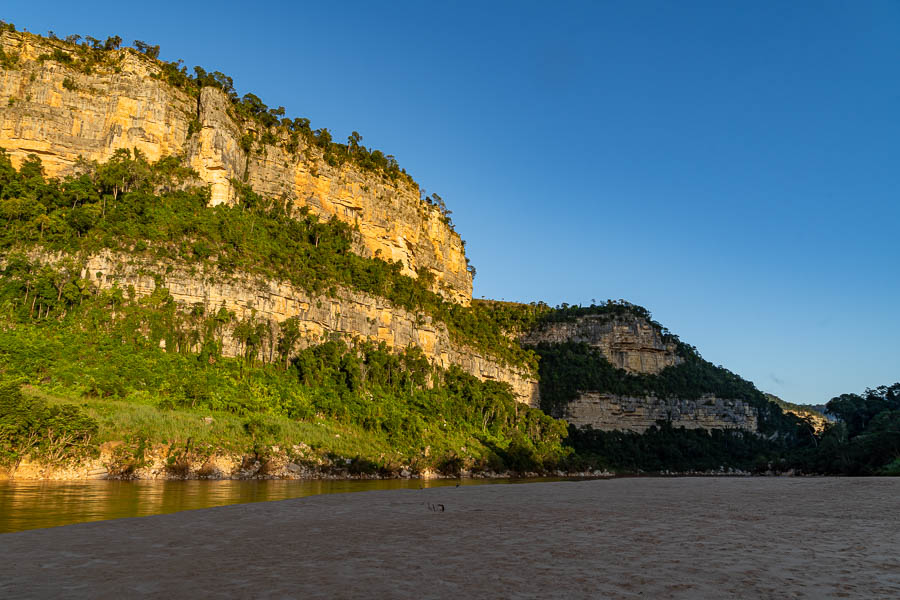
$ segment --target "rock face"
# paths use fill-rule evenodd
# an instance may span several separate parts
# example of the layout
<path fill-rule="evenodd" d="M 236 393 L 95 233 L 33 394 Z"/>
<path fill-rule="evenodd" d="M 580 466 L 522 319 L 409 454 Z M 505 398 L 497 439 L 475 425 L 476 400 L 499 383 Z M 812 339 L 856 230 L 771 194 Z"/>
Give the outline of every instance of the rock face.
<path fill-rule="evenodd" d="M 567 419 L 573 425 L 609 431 L 616 430 L 643 432 L 660 420 L 671 422 L 674 427 L 713 429 L 740 429 L 757 432 L 759 419 L 756 408 L 740 400 L 718 398 L 711 394 L 704 395 L 699 400 L 650 396 L 628 397 L 608 393 L 602 390 L 580 390 L 578 395 L 554 417 Z M 635 374 L 657 375 L 665 369 L 681 364 L 683 360 L 676 352 L 676 344 L 663 338 L 661 330 L 642 317 L 612 317 L 605 315 L 589 315 L 570 321 L 545 323 L 522 337 L 522 343 L 535 346 L 541 343 L 557 344 L 570 342 L 583 343 L 600 350 L 605 358 L 616 367 Z"/>
<path fill-rule="evenodd" d="M 814 430 L 817 434 L 823 432 L 830 421 L 823 412 L 811 406 L 794 404 L 786 402 L 782 399 L 770 393 L 765 393 L 766 399 L 777 405 L 786 413 L 794 415 L 799 418 L 807 420 L 812 426 Z"/>
<path fill-rule="evenodd" d="M 535 346 L 541 343 L 549 343 L 582 342 L 600 350 L 611 364 L 632 373 L 642 373 L 657 374 L 665 368 L 679 364 L 683 361 L 676 353 L 676 344 L 664 340 L 659 330 L 643 318 L 613 318 L 603 315 L 589 315 L 576 320 L 546 323 L 521 338 L 524 344 Z"/>
<path fill-rule="evenodd" d="M 378 174 L 348 165 L 333 168 L 323 161 L 321 151 L 299 139 L 299 147 L 292 153 L 285 150 L 285 134 L 258 131 L 259 125 L 237 119 L 228 99 L 218 88 L 205 87 L 197 98 L 167 83 L 158 63 L 130 49 L 107 52 L 108 62 L 93 67 L 90 75 L 53 60 L 40 60 L 41 55 L 52 55 L 54 51 L 72 52 L 72 46 L 30 34 L 6 31 L 0 34 L 0 46 L 6 54 L 19 57 L 12 68 L 0 68 L 0 146 L 8 151 L 16 167 L 28 154 L 38 154 L 49 177 L 71 174 L 79 158 L 104 162 L 119 148 L 137 148 L 152 161 L 168 155 L 182 155 L 210 187 L 212 204 L 233 202 L 236 196 L 232 178 L 246 182 L 259 194 L 290 201 L 296 207 L 305 206 L 322 218 L 336 217 L 359 229 L 354 250 L 360 254 L 401 262 L 405 274 L 415 277 L 421 268 L 434 274 L 433 289 L 456 303 L 468 304 L 471 300 L 472 278 L 467 266 L 462 239 L 447 224 L 438 210 L 420 200 L 418 187 L 401 179 L 393 183 Z M 265 132 L 275 135 L 266 144 L 259 142 Z M 246 142 L 247 136 L 257 138 L 248 152 Z"/>
<path fill-rule="evenodd" d="M 531 374 L 502 364 L 492 357 L 452 341 L 445 325 L 427 316 L 411 313 L 381 298 L 339 288 L 333 296 L 312 294 L 290 284 L 242 275 L 227 277 L 220 273 L 203 272 L 183 266 L 141 261 L 132 256 L 120 256 L 107 252 L 86 258 L 80 275 L 102 289 L 117 286 L 124 290 L 132 289 L 137 297 L 148 296 L 159 286 L 165 287 L 180 307 L 187 310 L 200 305 L 208 315 L 224 307 L 238 318 L 269 322 L 272 328 L 272 337 L 260 350 L 260 359 L 271 360 L 279 333 L 279 324 L 290 318 L 297 318 L 302 334 L 300 346 L 322 343 L 332 334 L 348 340 L 384 341 L 390 348 L 401 349 L 413 344 L 419 347 L 432 363 L 443 368 L 455 365 L 482 380 L 496 380 L 509 383 L 518 401 L 537 407 L 539 403 L 537 382 Z M 240 345 L 227 329 L 223 334 L 223 354 L 234 357 L 242 354 Z M 34 256 L 45 262 L 56 262 L 51 258 Z"/>
<path fill-rule="evenodd" d="M 632 397 L 619 396 L 600 392 L 584 392 L 567 406 L 562 417 L 572 424 L 582 427 L 589 425 L 595 429 L 643 432 L 660 420 L 671 421 L 674 426 L 689 429 L 743 429 L 756 432 L 758 425 L 757 409 L 739 400 L 724 400 L 707 394 L 698 400 L 671 398 L 660 399 L 654 396 Z"/>

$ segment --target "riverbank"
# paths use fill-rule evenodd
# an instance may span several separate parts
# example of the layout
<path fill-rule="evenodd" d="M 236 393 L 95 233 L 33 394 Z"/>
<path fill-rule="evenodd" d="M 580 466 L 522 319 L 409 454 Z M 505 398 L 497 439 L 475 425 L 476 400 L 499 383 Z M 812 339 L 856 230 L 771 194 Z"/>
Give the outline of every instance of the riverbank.
<path fill-rule="evenodd" d="M 252 454 L 206 450 L 163 444 L 137 447 L 121 442 L 108 442 L 99 446 L 97 456 L 76 461 L 51 462 L 27 458 L 13 468 L 0 468 L 0 480 L 27 481 L 133 480 L 168 481 L 195 480 L 285 480 L 408 479 L 453 479 L 462 478 L 489 479 L 553 477 L 589 478 L 594 477 L 613 477 L 613 473 L 598 470 L 574 471 L 531 471 L 521 472 L 467 469 L 463 467 L 442 471 L 402 463 L 385 466 L 366 459 L 322 455 L 303 443 L 285 449 L 278 446 L 265 447 Z"/>
<path fill-rule="evenodd" d="M 259 504 L 237 505 L 142 518 L 91 523 L 3 535 L 0 547 L 0 596 L 21 598 L 64 597 L 392 597 L 744 598 L 849 597 L 884 598 L 900 596 L 900 523 L 895 518 L 900 479 L 794 478 L 630 478 L 598 481 L 455 487 L 320 496 Z"/>
<path fill-rule="evenodd" d="M 0 441 L 0 480 L 162 479 L 169 480 L 200 479 L 302 479 L 478 477 L 505 477 L 522 474 L 557 476 L 560 468 L 569 476 L 595 476 L 593 464 L 567 460 L 572 451 L 560 445 L 564 427 L 556 427 L 552 443 L 534 436 L 547 417 L 534 411 L 507 418 L 505 433 L 481 420 L 476 425 L 464 419 L 456 420 L 450 415 L 440 416 L 440 423 L 413 436 L 405 426 L 385 427 L 360 424 L 319 413 L 296 419 L 271 411 L 244 414 L 194 407 L 161 408 L 159 397 L 137 392 L 122 399 L 85 395 L 76 389 L 11 384 L 6 388 L 0 387 L 0 400 L 9 403 L 14 437 Z M 529 424 L 529 435 L 512 426 L 517 418 L 529 415 L 539 420 Z M 54 421 L 56 415 L 63 415 L 61 424 Z"/>

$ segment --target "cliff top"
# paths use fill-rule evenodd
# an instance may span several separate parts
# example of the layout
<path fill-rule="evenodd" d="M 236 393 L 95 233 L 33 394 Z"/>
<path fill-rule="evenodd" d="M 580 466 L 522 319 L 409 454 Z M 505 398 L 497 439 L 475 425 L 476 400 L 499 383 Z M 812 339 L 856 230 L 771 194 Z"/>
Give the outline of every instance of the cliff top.
<path fill-rule="evenodd" d="M 453 230 L 450 212 L 439 194 L 421 195 L 420 185 L 398 163 L 394 156 L 362 144 L 362 136 L 353 130 L 346 143 L 336 142 L 327 127 L 313 129 L 309 118 L 287 118 L 284 106 L 270 107 L 251 91 L 239 96 L 232 78 L 218 71 L 208 72 L 201 66 L 194 66 L 190 73 L 183 60 L 167 61 L 159 58 L 160 47 L 136 39 L 131 47 L 124 45 L 121 36 L 112 36 L 103 41 L 89 36 L 71 35 L 61 38 L 50 32 L 48 36 L 17 30 L 13 24 L 0 21 L 0 68 L 13 69 L 28 60 L 53 61 L 84 74 L 108 70 L 119 73 L 139 65 L 154 78 L 165 82 L 191 97 L 198 97 L 205 86 L 219 89 L 231 103 L 229 115 L 257 132 L 261 143 L 281 143 L 289 149 L 299 150 L 301 141 L 325 163 L 333 168 L 349 164 L 378 175 L 395 186 L 409 189 L 419 195 L 425 207 L 438 213 L 443 221 Z"/>

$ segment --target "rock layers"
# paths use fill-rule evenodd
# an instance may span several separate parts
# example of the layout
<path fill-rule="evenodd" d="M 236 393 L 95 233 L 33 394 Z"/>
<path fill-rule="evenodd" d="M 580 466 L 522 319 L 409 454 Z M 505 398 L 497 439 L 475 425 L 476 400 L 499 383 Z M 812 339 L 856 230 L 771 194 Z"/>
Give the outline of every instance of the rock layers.
<path fill-rule="evenodd" d="M 71 174 L 80 158 L 103 162 L 119 148 L 137 148 L 152 161 L 168 155 L 182 155 L 210 187 L 213 204 L 233 202 L 237 194 L 232 180 L 240 180 L 260 194 L 306 207 L 322 218 L 336 217 L 357 228 L 356 252 L 402 263 L 404 273 L 413 277 L 424 268 L 434 276 L 433 289 L 453 301 L 467 305 L 471 298 L 472 276 L 468 270 L 462 241 L 436 208 L 420 200 L 418 186 L 401 178 L 394 181 L 348 164 L 336 168 L 326 164 L 320 151 L 302 139 L 292 153 L 287 150 L 285 132 L 263 131 L 259 124 L 238 118 L 225 94 L 216 87 L 204 87 L 197 97 L 169 84 L 161 72 L 161 64 L 130 49 L 106 51 L 107 61 L 91 68 L 89 74 L 52 58 L 55 53 L 71 53 L 73 46 L 31 34 L 5 31 L 0 34 L 0 45 L 6 56 L 18 57 L 14 64 L 0 70 L 0 147 L 7 149 L 16 167 L 31 153 L 39 156 L 49 177 Z"/>
<path fill-rule="evenodd" d="M 444 324 L 426 315 L 412 313 L 381 298 L 342 288 L 335 288 L 332 294 L 314 294 L 290 284 L 247 275 L 226 276 L 219 272 L 208 272 L 182 265 L 167 264 L 106 252 L 91 256 L 84 260 L 80 275 L 102 289 L 117 287 L 141 298 L 150 295 L 159 287 L 165 287 L 179 307 L 186 311 L 198 306 L 203 308 L 205 314 L 212 314 L 223 307 L 234 314 L 237 319 L 250 319 L 271 324 L 273 340 L 277 340 L 280 324 L 290 318 L 296 318 L 302 335 L 299 343 L 303 346 L 320 343 L 334 335 L 346 340 L 385 342 L 390 347 L 400 351 L 410 345 L 418 346 L 433 365 L 445 368 L 455 365 L 482 380 L 495 380 L 508 383 L 518 401 L 534 406 L 539 404 L 537 382 L 531 373 L 504 364 L 494 357 L 453 340 Z M 241 347 L 227 328 L 222 334 L 222 353 L 228 357 L 241 355 Z M 33 258 L 45 263 L 56 263 L 53 257 L 34 254 Z M 270 353 L 272 348 L 262 347 L 261 353 Z M 271 360 L 266 354 L 260 359 Z"/>
<path fill-rule="evenodd" d="M 670 422 L 673 426 L 691 429 L 738 429 L 757 432 L 759 417 L 756 408 L 740 400 L 717 397 L 713 394 L 704 394 L 699 398 L 659 397 L 655 395 L 635 396 L 622 396 L 602 390 L 579 390 L 578 395 L 554 415 L 580 427 L 590 426 L 595 429 L 643 432 L 660 421 Z M 524 344 L 534 346 L 541 344 L 583 343 L 600 351 L 612 365 L 629 373 L 656 376 L 667 368 L 675 367 L 685 361 L 678 353 L 676 341 L 666 337 L 658 325 L 640 316 L 614 316 L 595 314 L 569 320 L 544 323 L 521 338 Z"/>

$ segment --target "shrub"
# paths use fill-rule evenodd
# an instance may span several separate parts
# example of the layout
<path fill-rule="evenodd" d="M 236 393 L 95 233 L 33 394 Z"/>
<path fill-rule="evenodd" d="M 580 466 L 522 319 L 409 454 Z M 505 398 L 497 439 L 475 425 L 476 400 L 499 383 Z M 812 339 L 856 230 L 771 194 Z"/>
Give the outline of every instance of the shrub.
<path fill-rule="evenodd" d="M 98 429 L 98 423 L 83 413 L 80 407 L 68 404 L 49 407 L 43 400 L 23 395 L 17 382 L 0 383 L 0 461 L 14 469 L 28 455 L 49 461 L 58 461 L 83 456 L 91 450 L 91 442 Z"/>

